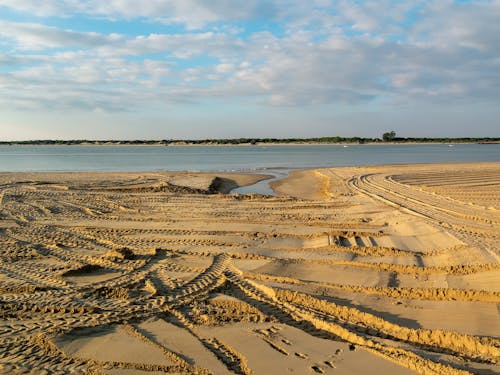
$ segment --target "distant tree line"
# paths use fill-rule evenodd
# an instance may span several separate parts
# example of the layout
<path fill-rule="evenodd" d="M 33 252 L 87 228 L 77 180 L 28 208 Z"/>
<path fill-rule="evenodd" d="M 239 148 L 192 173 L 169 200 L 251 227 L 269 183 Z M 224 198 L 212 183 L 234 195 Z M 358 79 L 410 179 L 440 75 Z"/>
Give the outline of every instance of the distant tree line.
<path fill-rule="evenodd" d="M 397 137 L 395 132 L 391 131 L 383 134 L 382 138 L 352 137 L 340 137 L 294 138 L 250 138 L 216 139 L 178 140 L 174 139 L 162 140 L 37 140 L 15 141 L 0 141 L 0 145 L 107 145 L 163 145 L 167 146 L 171 144 L 204 145 L 228 145 L 251 144 L 269 144 L 276 143 L 280 144 L 301 143 L 305 144 L 310 143 L 339 144 L 344 143 L 358 144 L 371 143 L 476 143 L 500 143 L 500 138 L 496 137 L 472 137 L 450 138 L 406 137 Z"/>

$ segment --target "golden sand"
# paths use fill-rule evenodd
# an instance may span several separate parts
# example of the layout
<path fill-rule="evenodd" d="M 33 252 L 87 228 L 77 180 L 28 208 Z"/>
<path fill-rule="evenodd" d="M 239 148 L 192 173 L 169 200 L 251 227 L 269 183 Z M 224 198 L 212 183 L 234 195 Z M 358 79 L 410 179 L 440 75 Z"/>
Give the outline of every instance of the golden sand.
<path fill-rule="evenodd" d="M 500 301 L 500 163 L 453 164 L 342 168 L 294 172 L 289 178 L 272 184 L 279 196 L 222 194 L 234 187 L 253 183 L 266 176 L 221 174 L 167 173 L 0 173 L 0 372 L 18 374 L 26 373 L 137 374 L 155 373 L 218 374 L 373 374 L 492 374 L 498 372 L 500 324 L 498 309 Z"/>

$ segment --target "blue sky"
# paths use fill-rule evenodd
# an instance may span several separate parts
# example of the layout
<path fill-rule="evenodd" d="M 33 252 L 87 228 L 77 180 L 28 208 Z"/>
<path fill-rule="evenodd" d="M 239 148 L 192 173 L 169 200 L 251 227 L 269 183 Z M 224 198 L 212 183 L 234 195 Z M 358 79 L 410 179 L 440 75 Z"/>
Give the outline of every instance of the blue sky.
<path fill-rule="evenodd" d="M 130 0 L 86 1 L 64 0 L 0 0 L 0 140 L 41 138 L 134 139 L 253 137 L 378 136 L 392 129 L 402 136 L 500 136 L 500 1 L 406 0 L 355 1 L 215 0 L 152 0 L 141 2 Z"/>

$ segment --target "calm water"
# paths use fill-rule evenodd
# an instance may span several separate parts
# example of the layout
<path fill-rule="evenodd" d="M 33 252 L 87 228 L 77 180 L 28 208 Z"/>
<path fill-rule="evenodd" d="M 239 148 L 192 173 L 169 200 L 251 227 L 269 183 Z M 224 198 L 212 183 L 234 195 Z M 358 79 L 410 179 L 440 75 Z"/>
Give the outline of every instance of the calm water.
<path fill-rule="evenodd" d="M 420 163 L 490 161 L 500 161 L 500 145 L 485 145 L 469 144 L 450 147 L 446 144 L 438 145 L 354 145 L 346 147 L 339 145 L 275 146 L 207 146 L 187 147 L 179 146 L 31 146 L 0 146 L 0 171 L 160 171 L 164 170 L 175 171 L 185 170 L 194 171 L 255 171 L 338 166 Z"/>

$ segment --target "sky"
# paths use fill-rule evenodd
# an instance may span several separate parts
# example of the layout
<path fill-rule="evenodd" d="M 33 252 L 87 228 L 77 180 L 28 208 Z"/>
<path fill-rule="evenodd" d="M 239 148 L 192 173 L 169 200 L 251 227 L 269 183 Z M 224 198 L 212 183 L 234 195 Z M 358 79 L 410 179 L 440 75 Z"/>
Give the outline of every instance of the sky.
<path fill-rule="evenodd" d="M 404 137 L 500 137 L 500 0 L 399 0 L 356 1 L 304 0 L 87 0 L 0 0 L 0 140 L 53 139 L 202 139 L 206 138 L 355 136 L 379 137 L 389 129 Z"/>

